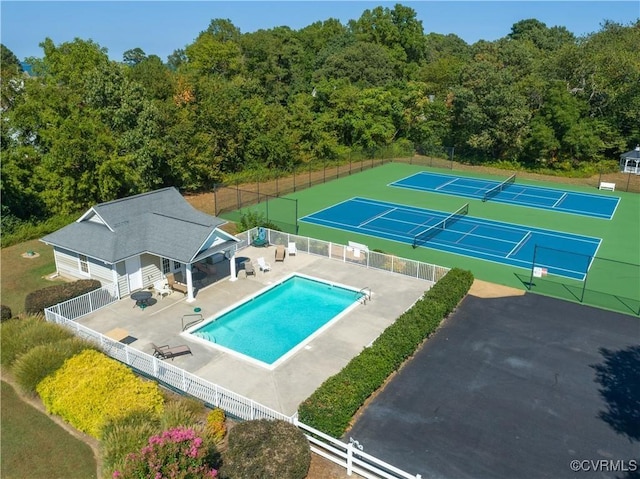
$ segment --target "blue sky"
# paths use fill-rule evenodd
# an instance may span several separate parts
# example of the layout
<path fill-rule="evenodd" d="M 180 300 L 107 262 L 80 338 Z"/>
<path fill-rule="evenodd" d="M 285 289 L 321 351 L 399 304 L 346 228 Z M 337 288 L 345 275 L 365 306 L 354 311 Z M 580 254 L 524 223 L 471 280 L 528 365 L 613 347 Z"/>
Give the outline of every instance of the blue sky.
<path fill-rule="evenodd" d="M 227 18 L 244 33 L 286 25 L 296 31 L 316 21 L 337 18 L 345 25 L 350 19 L 358 19 L 363 11 L 380 5 L 391 8 L 397 3 L 413 8 L 422 22 L 425 33 L 455 34 L 470 44 L 482 39 L 491 41 L 507 35 L 515 22 L 534 17 L 549 26 L 564 26 L 578 36 L 598 31 L 603 20 L 611 20 L 626 25 L 640 18 L 640 1 L 461 1 L 308 1 L 134 1 L 112 1 L 108 2 L 88 1 L 22 1 L 0 0 L 1 23 L 0 40 L 21 60 L 30 56 L 42 57 L 40 43 L 48 36 L 57 44 L 79 38 L 94 41 L 108 49 L 110 58 L 120 61 L 124 51 L 138 47 L 165 60 L 175 49 L 182 48 L 193 41 L 201 31 L 206 29 L 212 18 Z"/>

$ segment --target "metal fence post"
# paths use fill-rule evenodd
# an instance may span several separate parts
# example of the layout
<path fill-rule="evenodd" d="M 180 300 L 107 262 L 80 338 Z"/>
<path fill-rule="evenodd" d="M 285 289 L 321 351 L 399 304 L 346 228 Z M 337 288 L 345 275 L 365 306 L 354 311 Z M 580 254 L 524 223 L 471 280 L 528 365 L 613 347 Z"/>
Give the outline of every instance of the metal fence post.
<path fill-rule="evenodd" d="M 583 286 L 581 294 L 580 302 L 582 303 L 584 299 L 585 290 L 589 272 L 589 267 L 587 266 L 584 279 L 583 282 Z M 590 255 L 587 265 L 590 265 L 592 260 L 594 259 Z"/>
<path fill-rule="evenodd" d="M 538 246 L 537 243 L 534 247 L 534 252 L 532 262 L 531 274 L 530 279 L 529 286 L 528 290 L 532 290 L 533 286 L 533 281 L 536 256 Z"/>

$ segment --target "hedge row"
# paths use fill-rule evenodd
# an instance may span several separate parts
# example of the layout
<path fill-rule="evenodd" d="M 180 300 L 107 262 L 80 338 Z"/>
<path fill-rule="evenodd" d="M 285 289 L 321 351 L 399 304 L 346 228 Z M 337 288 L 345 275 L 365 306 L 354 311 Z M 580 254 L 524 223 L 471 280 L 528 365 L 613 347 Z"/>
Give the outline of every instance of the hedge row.
<path fill-rule="evenodd" d="M 42 314 L 44 309 L 97 289 L 101 288 L 101 283 L 96 280 L 78 280 L 78 281 L 56 285 L 34 291 L 28 294 L 25 300 L 25 312 L 28 314 Z"/>
<path fill-rule="evenodd" d="M 474 279 L 471 272 L 454 268 L 429 290 L 423 296 L 414 306 L 404 313 L 377 338 L 370 347 L 365 349 L 348 363 L 339 373 L 329 378 L 308 398 L 298 407 L 299 421 L 338 438 L 344 434 L 352 418 L 368 397 L 382 385 L 391 373 L 395 371 L 414 353 L 421 343 L 433 333 L 448 314 L 452 312 L 469 290 Z"/>

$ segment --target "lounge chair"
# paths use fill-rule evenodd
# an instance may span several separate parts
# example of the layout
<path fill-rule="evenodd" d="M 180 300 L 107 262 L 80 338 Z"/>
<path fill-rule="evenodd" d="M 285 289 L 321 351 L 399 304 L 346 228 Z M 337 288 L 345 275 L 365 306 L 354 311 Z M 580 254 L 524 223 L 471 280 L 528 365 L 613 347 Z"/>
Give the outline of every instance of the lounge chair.
<path fill-rule="evenodd" d="M 170 288 L 166 279 L 162 279 L 164 280 L 159 280 L 155 282 L 154 283 L 153 288 L 156 295 L 161 297 L 162 299 L 163 297 L 171 294 L 173 290 Z"/>
<path fill-rule="evenodd" d="M 246 276 L 253 275 L 255 276 L 255 270 L 253 264 L 250 262 L 252 261 L 245 261 L 244 264 L 244 268 L 246 275 Z"/>
<path fill-rule="evenodd" d="M 172 347 L 165 345 L 157 346 L 153 343 L 150 343 L 154 351 L 153 356 L 162 359 L 172 359 L 177 356 L 189 354 L 193 355 L 188 345 L 180 345 Z"/>
<path fill-rule="evenodd" d="M 295 242 L 289 242 L 288 244 L 288 248 L 287 248 L 289 256 L 292 256 L 297 254 L 297 247 Z"/>
<path fill-rule="evenodd" d="M 284 245 L 278 245 L 276 246 L 275 255 L 275 261 L 284 261 L 286 255 L 286 251 Z"/>
<path fill-rule="evenodd" d="M 182 283 L 176 281 L 173 273 L 167 273 L 166 276 L 169 288 L 170 288 L 175 291 L 178 291 L 183 293 L 186 294 L 188 293 L 188 288 L 186 284 Z"/>
<path fill-rule="evenodd" d="M 264 272 L 272 270 L 271 269 L 271 265 L 265 261 L 264 257 L 259 257 L 261 258 L 257 258 L 257 262 L 260 270 Z"/>

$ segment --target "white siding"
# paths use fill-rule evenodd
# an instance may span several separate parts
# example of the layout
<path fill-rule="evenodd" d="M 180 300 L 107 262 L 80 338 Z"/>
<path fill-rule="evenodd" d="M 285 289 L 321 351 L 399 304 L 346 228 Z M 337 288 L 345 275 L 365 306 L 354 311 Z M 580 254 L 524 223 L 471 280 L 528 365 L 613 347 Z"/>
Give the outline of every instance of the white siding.
<path fill-rule="evenodd" d="M 140 256 L 141 263 L 143 282 L 143 287 L 147 287 L 152 286 L 154 282 L 159 280 L 163 278 L 161 263 L 161 258 L 157 256 L 149 254 L 144 254 Z"/>
<path fill-rule="evenodd" d="M 60 275 L 80 279 L 95 279 L 101 282 L 102 285 L 113 285 L 112 266 L 90 257 L 87 260 L 89 272 L 88 274 L 81 271 L 80 267 L 79 254 L 60 248 L 54 248 L 54 254 L 58 272 Z"/>
<path fill-rule="evenodd" d="M 122 262 L 116 263 L 115 267 L 117 275 L 117 285 L 120 297 L 127 296 L 129 294 L 128 281 L 126 273 L 125 261 L 120 261 Z"/>

